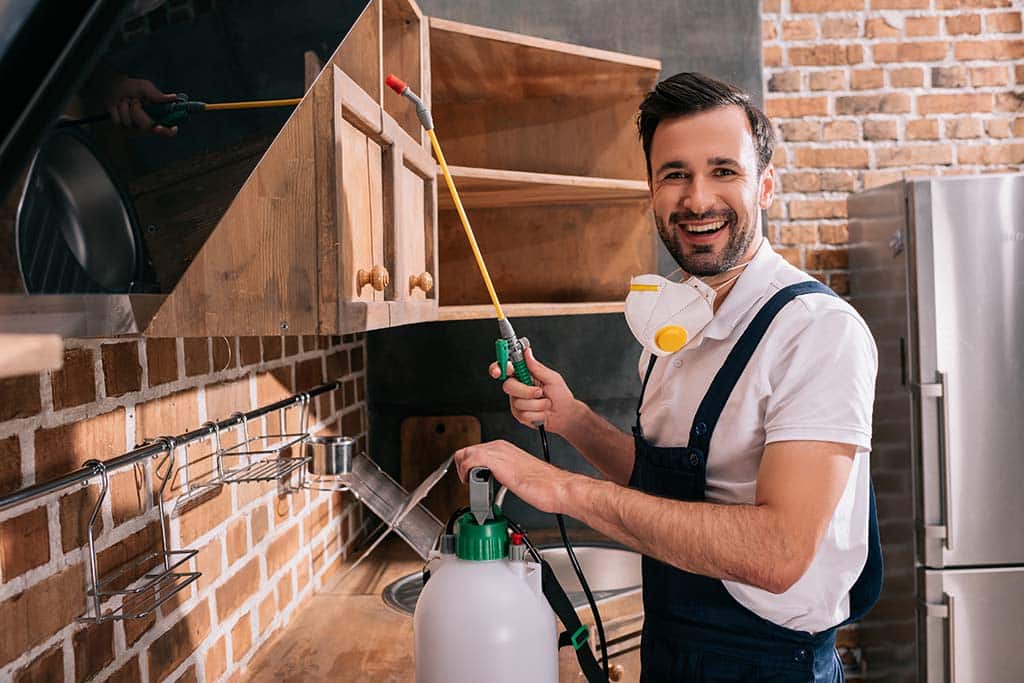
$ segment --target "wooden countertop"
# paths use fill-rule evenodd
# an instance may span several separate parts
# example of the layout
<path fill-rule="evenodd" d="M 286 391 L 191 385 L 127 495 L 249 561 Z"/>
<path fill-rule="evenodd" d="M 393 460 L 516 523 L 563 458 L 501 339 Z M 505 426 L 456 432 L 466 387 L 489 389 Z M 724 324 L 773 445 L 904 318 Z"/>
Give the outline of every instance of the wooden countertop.
<path fill-rule="evenodd" d="M 413 618 L 386 606 L 381 596 L 383 589 L 394 580 L 422 569 L 423 562 L 398 538 L 386 541 L 350 575 L 343 578 L 344 567 L 331 583 L 305 603 L 291 623 L 263 643 L 243 676 L 252 683 L 306 683 L 348 681 L 370 681 L 382 683 L 410 683 L 415 681 L 413 651 Z M 608 640 L 614 640 L 616 634 L 639 630 L 640 597 L 638 593 L 600 604 Z M 610 660 L 623 668 L 622 682 L 639 680 L 639 650 L 634 650 Z M 560 682 L 584 681 L 571 650 L 563 649 L 560 653 Z M 590 611 L 581 607 L 579 616 L 587 624 Z M 586 537 L 592 534 L 571 532 L 572 537 Z"/>

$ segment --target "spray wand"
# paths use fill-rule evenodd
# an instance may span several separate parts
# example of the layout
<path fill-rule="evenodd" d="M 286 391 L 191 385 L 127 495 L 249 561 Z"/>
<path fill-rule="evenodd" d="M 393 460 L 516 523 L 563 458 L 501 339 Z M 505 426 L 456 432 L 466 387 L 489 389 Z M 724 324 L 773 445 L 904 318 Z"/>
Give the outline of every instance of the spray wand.
<path fill-rule="evenodd" d="M 517 336 L 511 323 L 505 315 L 497 295 L 484 260 L 435 133 L 431 113 L 421 98 L 416 95 L 406 83 L 391 73 L 385 80 L 386 85 L 396 92 L 414 103 L 417 115 L 429 138 L 484 283 L 496 312 L 500 337 L 495 342 L 497 361 L 501 381 L 507 378 L 507 365 L 511 361 L 516 379 L 525 385 L 534 386 L 534 381 L 525 361 L 525 350 L 530 347 L 528 338 Z M 564 545 L 574 570 L 587 598 L 598 632 L 604 678 L 609 678 L 609 666 L 605 633 L 595 600 L 570 542 L 562 514 L 555 514 Z M 536 425 L 540 435 L 545 462 L 551 462 L 546 429 L 542 423 Z M 582 641 L 572 644 L 577 648 L 582 645 Z"/>

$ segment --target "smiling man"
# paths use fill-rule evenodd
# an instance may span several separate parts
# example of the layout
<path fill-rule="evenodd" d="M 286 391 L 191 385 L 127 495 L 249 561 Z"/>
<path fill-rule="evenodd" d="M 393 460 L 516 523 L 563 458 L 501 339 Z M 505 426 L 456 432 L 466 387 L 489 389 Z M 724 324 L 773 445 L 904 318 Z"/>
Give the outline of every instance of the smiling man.
<path fill-rule="evenodd" d="M 625 434 L 575 399 L 562 377 L 527 354 L 537 388 L 508 379 L 503 386 L 516 419 L 529 426 L 538 423 L 563 436 L 606 476 L 602 481 L 551 467 L 504 441 L 461 449 L 455 457 L 463 479 L 471 467 L 488 466 L 498 480 L 528 503 L 544 511 L 568 514 L 643 554 L 645 620 L 641 655 L 644 681 L 841 681 L 843 672 L 835 650 L 835 627 L 862 617 L 876 601 L 882 584 L 880 550 L 868 462 L 877 353 L 861 316 L 835 294 L 776 254 L 762 234 L 761 210 L 770 207 L 776 187 L 771 123 L 742 90 L 700 74 L 682 73 L 660 82 L 641 104 L 638 126 L 647 162 L 654 217 L 659 234 L 684 275 L 676 281 L 649 274 L 635 278 L 626 305 L 627 322 L 644 349 L 640 359 L 641 395 L 632 435 Z"/>

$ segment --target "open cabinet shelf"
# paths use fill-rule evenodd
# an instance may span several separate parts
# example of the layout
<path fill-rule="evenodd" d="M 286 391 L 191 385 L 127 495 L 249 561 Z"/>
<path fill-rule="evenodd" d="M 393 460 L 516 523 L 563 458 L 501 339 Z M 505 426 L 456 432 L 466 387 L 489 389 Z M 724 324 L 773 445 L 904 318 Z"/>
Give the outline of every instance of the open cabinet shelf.
<path fill-rule="evenodd" d="M 522 303 L 502 304 L 503 311 L 509 318 L 536 317 L 566 315 L 623 313 L 624 301 L 609 301 L 607 302 L 570 303 Z M 496 314 L 492 304 L 483 304 L 481 305 L 439 306 L 439 321 L 450 321 L 491 318 Z"/>
<path fill-rule="evenodd" d="M 645 201 L 648 196 L 648 187 L 645 181 L 604 178 L 451 166 L 449 168 L 465 209 L 536 205 L 583 204 L 592 202 Z M 446 188 L 440 187 L 438 197 L 438 210 L 454 210 L 454 204 Z"/>

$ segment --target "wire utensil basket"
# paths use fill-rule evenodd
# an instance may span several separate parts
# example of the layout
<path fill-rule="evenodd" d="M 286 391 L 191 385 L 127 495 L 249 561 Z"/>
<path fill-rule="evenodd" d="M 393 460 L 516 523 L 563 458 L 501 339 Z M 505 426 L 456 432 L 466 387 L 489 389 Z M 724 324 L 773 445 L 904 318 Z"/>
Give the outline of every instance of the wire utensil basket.
<path fill-rule="evenodd" d="M 279 410 L 279 433 L 250 436 L 247 417 L 241 413 L 234 414 L 242 425 L 243 441 L 228 450 L 222 447 L 219 428 L 214 430 L 216 453 L 217 478 L 215 484 L 234 484 L 283 480 L 298 470 L 300 488 L 304 485 L 305 469 L 304 465 L 309 461 L 309 457 L 301 453 L 292 456 L 291 451 L 296 446 L 301 452 L 301 445 L 309 436 L 309 408 L 310 398 L 308 394 L 302 394 L 300 400 L 300 426 L 298 432 L 288 433 L 286 422 L 286 409 Z M 252 448 L 262 440 L 263 448 Z"/>
<path fill-rule="evenodd" d="M 172 437 L 160 437 L 166 449 L 164 458 L 154 469 L 154 474 L 161 482 L 157 496 L 160 528 L 160 549 L 152 551 L 125 564 L 101 578 L 95 542 L 95 524 L 109 489 L 109 479 L 106 466 L 100 460 L 91 460 L 84 464 L 92 469 L 101 479 L 101 490 L 88 524 L 88 560 L 89 584 L 86 593 L 92 613 L 79 618 L 80 622 L 99 623 L 112 620 L 142 618 L 152 613 L 162 604 L 200 577 L 201 572 L 175 571 L 197 554 L 197 550 L 170 550 L 168 546 L 166 517 L 164 507 L 164 491 L 174 472 L 174 452 L 177 444 Z M 103 602 L 121 597 L 120 605 L 104 612 Z"/>

